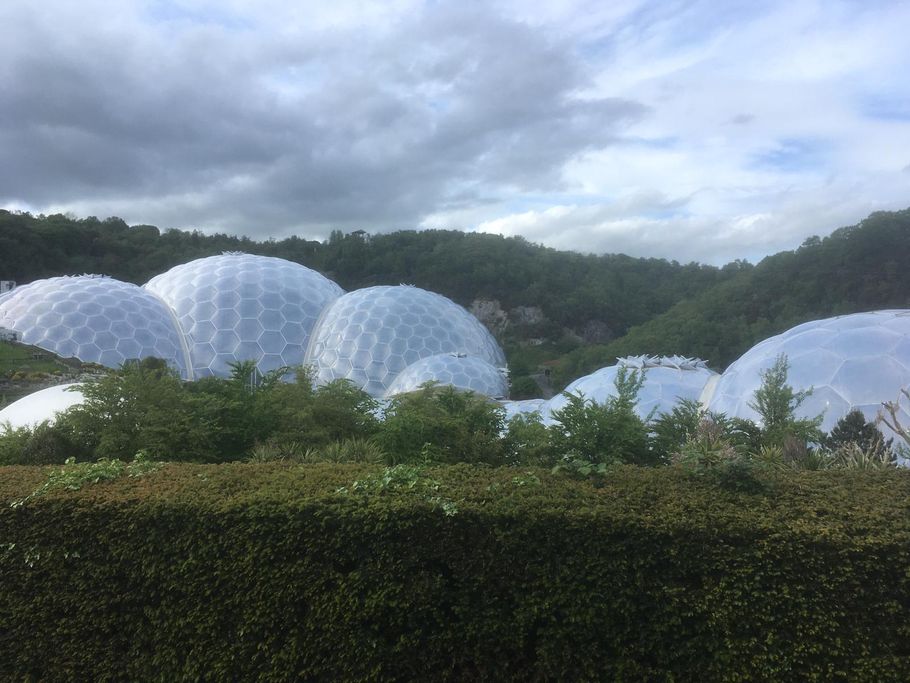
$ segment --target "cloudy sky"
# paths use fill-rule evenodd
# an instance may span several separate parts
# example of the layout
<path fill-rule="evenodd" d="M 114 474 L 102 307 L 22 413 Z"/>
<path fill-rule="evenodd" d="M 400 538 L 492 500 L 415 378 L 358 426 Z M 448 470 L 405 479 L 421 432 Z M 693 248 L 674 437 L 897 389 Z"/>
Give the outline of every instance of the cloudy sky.
<path fill-rule="evenodd" d="M 874 210 L 910 207 L 910 2 L 708 1 L 567 0 L 483 2 L 461 0 L 307 3 L 290 0 L 1 0 L 0 16 L 0 208 L 120 217 L 130 222 L 279 238 L 292 234 L 323 239 L 332 228 L 374 231 L 433 226 L 522 236 L 553 247 L 721 263 L 797 247 L 805 237 L 856 222 Z"/>

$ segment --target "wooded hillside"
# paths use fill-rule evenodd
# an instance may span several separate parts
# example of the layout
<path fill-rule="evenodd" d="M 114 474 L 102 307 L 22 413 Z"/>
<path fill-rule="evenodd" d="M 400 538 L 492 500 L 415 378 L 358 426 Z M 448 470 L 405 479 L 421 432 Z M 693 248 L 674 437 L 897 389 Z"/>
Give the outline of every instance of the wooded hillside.
<path fill-rule="evenodd" d="M 15 279 L 21 284 L 55 275 L 94 272 L 139 284 L 179 263 L 228 250 L 282 257 L 319 270 L 348 290 L 371 285 L 409 283 L 442 293 L 465 306 L 480 301 L 499 318 L 487 321 L 507 347 L 515 378 L 526 375 L 542 360 L 557 361 L 554 375 L 557 386 L 625 354 L 672 353 L 704 357 L 719 371 L 757 341 L 805 320 L 877 308 L 910 306 L 910 209 L 876 213 L 857 225 L 837 230 L 827 238 L 810 237 L 800 248 L 768 257 L 755 266 L 739 260 L 722 267 L 613 255 L 594 256 L 553 250 L 516 238 L 441 230 L 396 232 L 382 235 L 334 232 L 323 242 L 292 238 L 259 242 L 227 235 L 159 229 L 148 225 L 129 226 L 120 219 L 74 218 L 60 215 L 42 216 L 0 211 L 0 279 Z"/>

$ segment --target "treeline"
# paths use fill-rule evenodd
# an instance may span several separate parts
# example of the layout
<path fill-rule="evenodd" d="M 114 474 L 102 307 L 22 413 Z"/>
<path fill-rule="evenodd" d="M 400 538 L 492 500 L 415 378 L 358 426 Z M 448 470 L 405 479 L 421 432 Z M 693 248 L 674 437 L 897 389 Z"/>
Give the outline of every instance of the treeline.
<path fill-rule="evenodd" d="M 442 230 L 402 231 L 381 235 L 333 232 L 324 243 L 295 237 L 257 242 L 248 238 L 128 225 L 120 219 L 76 219 L 62 215 L 42 216 L 0 211 L 0 278 L 22 282 L 69 273 L 98 272 L 139 284 L 181 262 L 226 251 L 241 251 L 285 258 L 319 270 L 348 290 L 372 285 L 409 283 L 441 293 L 466 306 L 479 299 L 497 301 L 505 312 L 531 306 L 543 313 L 531 324 L 510 324 L 496 331 L 507 349 L 514 377 L 535 386 L 528 376 L 539 363 L 560 358 L 552 377 L 556 388 L 623 355 L 648 353 L 699 356 L 720 371 L 756 342 L 804 321 L 835 315 L 891 307 L 910 308 L 910 210 L 875 213 L 857 225 L 839 229 L 826 238 L 810 237 L 800 248 L 767 257 L 756 266 L 738 260 L 721 268 L 617 255 L 594 256 L 553 250 L 516 238 Z M 531 339 L 554 342 L 543 347 L 521 347 Z"/>
<path fill-rule="evenodd" d="M 63 215 L 41 216 L 0 211 L 0 279 L 12 279 L 22 283 L 57 275 L 93 272 L 140 284 L 175 265 L 225 251 L 241 251 L 288 259 L 318 270 L 349 290 L 372 285 L 408 283 L 439 292 L 468 307 L 476 299 L 497 300 L 505 311 L 524 305 L 540 308 L 545 320 L 525 333 L 557 340 L 566 329 L 580 332 L 593 323 L 606 338 L 622 336 L 630 326 L 646 322 L 675 303 L 725 281 L 751 266 L 737 262 L 721 269 L 693 263 L 685 265 L 660 259 L 642 259 L 619 255 L 592 256 L 554 250 L 529 243 L 524 239 L 441 230 L 407 231 L 371 236 L 359 232 L 344 234 L 336 230 L 325 243 L 297 238 L 259 242 L 229 235 L 159 229 L 150 225 L 129 226 L 119 218 L 77 220 Z"/>

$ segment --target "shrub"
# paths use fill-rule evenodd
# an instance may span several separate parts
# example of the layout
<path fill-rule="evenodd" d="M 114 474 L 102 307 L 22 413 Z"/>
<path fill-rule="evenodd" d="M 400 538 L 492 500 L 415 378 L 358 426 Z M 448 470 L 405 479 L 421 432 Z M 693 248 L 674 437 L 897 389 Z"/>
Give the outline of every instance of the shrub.
<path fill-rule="evenodd" d="M 638 393 L 644 380 L 644 373 L 622 367 L 617 373 L 615 380 L 616 394 L 602 404 L 586 399 L 580 394 L 565 394 L 568 401 L 567 405 L 553 414 L 554 423 L 550 428 L 551 445 L 557 456 L 568 460 L 577 459 L 596 464 L 609 464 L 620 463 L 644 465 L 659 464 L 659 458 L 651 448 L 647 425 L 634 411 Z"/>
<path fill-rule="evenodd" d="M 504 440 L 509 462 L 513 464 L 518 464 L 542 466 L 551 466 L 555 460 L 554 450 L 551 445 L 548 429 L 543 423 L 539 413 L 533 413 L 520 413 L 513 416 L 508 422 Z"/>
<path fill-rule="evenodd" d="M 821 443 L 823 436 L 819 428 L 822 421 L 822 415 L 809 419 L 795 417 L 796 411 L 811 394 L 813 390 L 795 391 L 787 382 L 789 364 L 786 355 L 782 354 L 777 357 L 773 366 L 761 373 L 761 385 L 754 395 L 753 401 L 748 405 L 761 416 L 762 441 L 763 445 L 775 445 L 782 446 L 788 437 L 794 437 L 804 443 Z"/>
<path fill-rule="evenodd" d="M 754 496 L 711 476 L 694 477 L 675 468 L 613 467 L 598 487 L 540 469 L 342 465 L 222 465 L 168 465 L 138 477 L 70 481 L 80 489 L 56 488 L 15 508 L 0 504 L 0 615 L 0 680 L 346 680 L 497 680 L 774 681 L 837 680 L 902 683 L 910 678 L 909 472 L 759 472 L 769 483 L 766 496 Z M 21 499 L 41 487 L 55 470 L 16 467 L 0 470 L 0 502 Z"/>
<path fill-rule="evenodd" d="M 502 407 L 475 393 L 461 391 L 449 386 L 440 387 L 428 382 L 416 391 L 393 398 L 378 429 L 376 441 L 387 454 L 391 464 L 423 462 L 505 464 L 508 454 L 501 436 L 504 429 L 504 411 Z"/>

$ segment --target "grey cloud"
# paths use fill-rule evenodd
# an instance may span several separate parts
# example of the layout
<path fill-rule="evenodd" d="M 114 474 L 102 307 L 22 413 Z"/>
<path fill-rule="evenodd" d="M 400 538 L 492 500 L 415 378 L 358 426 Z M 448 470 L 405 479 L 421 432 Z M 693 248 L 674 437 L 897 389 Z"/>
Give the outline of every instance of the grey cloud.
<path fill-rule="evenodd" d="M 443 8 L 426 11 L 375 35 L 346 31 L 293 39 L 240 31 L 212 29 L 164 34 L 160 26 L 120 24 L 120 31 L 93 31 L 90 24 L 66 27 L 82 39 L 54 42 L 57 29 L 46 22 L 23 22 L 15 30 L 32 32 L 0 49 L 8 67 L 0 71 L 0 138 L 6 162 L 0 168 L 0 201 L 17 201 L 36 206 L 77 204 L 81 207 L 119 207 L 124 218 L 229 229 L 247 233 L 301 231 L 328 225 L 384 228 L 413 226 L 428 214 L 502 193 L 560 188 L 564 163 L 583 152 L 615 142 L 624 124 L 644 116 L 646 109 L 633 101 L 578 98 L 589 77 L 569 46 L 555 41 L 542 32 L 482 10 Z M 26 49 L 34 45 L 56 45 L 53 49 Z"/>

